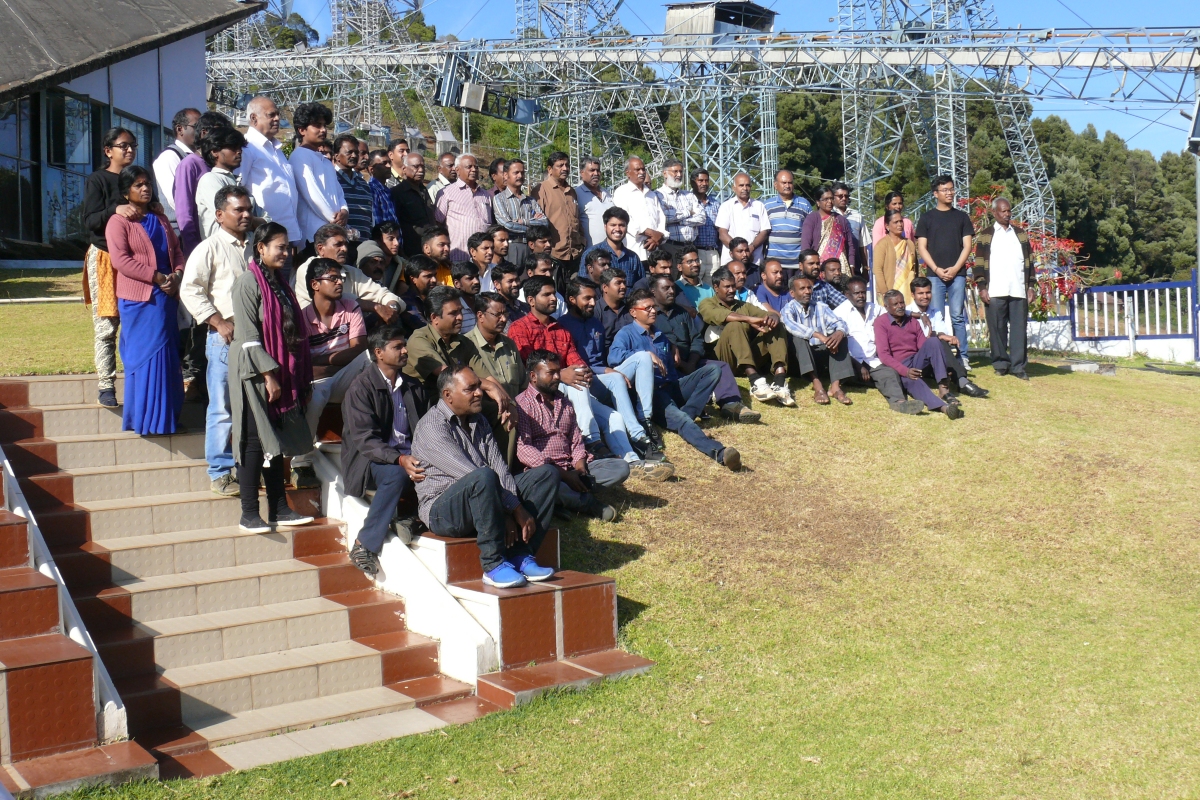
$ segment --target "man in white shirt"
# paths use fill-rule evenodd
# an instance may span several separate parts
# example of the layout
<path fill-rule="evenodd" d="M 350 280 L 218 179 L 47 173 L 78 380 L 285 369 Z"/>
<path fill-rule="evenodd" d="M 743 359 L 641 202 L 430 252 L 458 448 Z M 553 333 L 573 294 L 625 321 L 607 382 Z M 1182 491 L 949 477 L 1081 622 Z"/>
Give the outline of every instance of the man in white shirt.
<path fill-rule="evenodd" d="M 180 289 L 180 299 L 193 318 L 209 328 L 206 341 L 208 405 L 205 430 L 205 454 L 212 491 L 218 496 L 237 497 L 240 491 L 232 473 L 234 462 L 231 440 L 232 423 L 228 383 L 228 350 L 234 334 L 233 283 L 245 270 L 251 254 L 251 244 L 246 238 L 253 216 L 250 192 L 238 184 L 219 188 L 215 201 L 218 229 L 195 248 L 187 260 Z"/>
<path fill-rule="evenodd" d="M 685 184 L 683 165 L 680 160 L 672 159 L 666 162 L 662 171 L 663 183 L 658 191 L 668 231 L 668 239 L 661 244 L 659 249 L 665 251 L 673 256 L 679 251 L 681 245 L 695 242 L 698 229 L 706 223 L 705 210 Z"/>
<path fill-rule="evenodd" d="M 770 219 L 762 202 L 750 197 L 751 178 L 746 172 L 739 172 L 734 178 L 734 197 L 722 203 L 718 211 L 716 222 L 717 231 L 722 247 L 721 263 L 728 263 L 732 258 L 729 251 L 730 242 L 737 238 L 744 238 L 751 246 L 753 263 L 762 263 L 763 253 L 763 246 L 767 239 L 771 228 Z"/>
<path fill-rule="evenodd" d="M 887 313 L 883 307 L 867 300 L 867 284 L 863 278 L 853 277 L 846 283 L 847 299 L 834 309 L 834 314 L 846 323 L 848 331 L 848 346 L 854 370 L 859 379 L 867 385 L 874 385 L 883 395 L 893 411 L 910 415 L 921 414 L 925 405 L 919 400 L 906 399 L 903 387 L 895 370 L 883 364 L 877 355 L 875 341 L 874 320 Z"/>
<path fill-rule="evenodd" d="M 245 137 L 235 129 L 223 128 L 210 133 L 201 144 L 201 154 L 211 170 L 200 177 L 196 190 L 196 206 L 202 239 L 212 235 L 219 227 L 216 217 L 215 197 L 221 187 L 238 183 L 234 172 L 240 168 L 243 150 L 246 144 Z M 251 229 L 255 228 L 260 220 L 254 220 L 251 225 Z"/>
<path fill-rule="evenodd" d="M 253 98 L 247 106 L 250 126 L 246 132 L 247 145 L 244 149 L 241 170 L 241 184 L 249 189 L 254 202 L 269 218 L 287 228 L 289 239 L 294 246 L 302 249 L 304 242 L 296 213 L 298 200 L 298 193 L 292 169 L 282 150 L 283 144 L 276 139 L 280 126 L 280 115 L 276 104 L 268 97 L 260 95 Z"/>
<path fill-rule="evenodd" d="M 318 229 L 327 224 L 345 225 L 348 215 L 348 207 L 333 163 L 320 154 L 317 148 L 327 140 L 328 127 L 333 121 L 331 110 L 319 103 L 303 103 L 296 107 L 293 117 L 293 125 L 299 138 L 289 160 L 299 194 L 297 213 L 298 222 L 305 241 L 312 242 Z"/>
<path fill-rule="evenodd" d="M 315 257 L 332 259 L 342 265 L 345 278 L 342 299 L 357 301 L 363 313 L 374 312 L 384 324 L 392 324 L 398 320 L 401 303 L 400 298 L 367 276 L 355 266 L 348 264 L 348 242 L 346 230 L 339 225 L 329 224 L 321 228 L 315 233 L 314 243 Z M 307 268 L 311 258 L 299 265 L 293 278 L 293 291 L 302 310 L 311 305 L 312 299 L 307 279 Z"/>
<path fill-rule="evenodd" d="M 990 392 L 979 387 L 968 378 L 961 360 L 954 357 L 951 347 L 958 347 L 960 353 L 966 354 L 958 339 L 953 334 L 951 322 L 947 319 L 944 310 L 931 309 L 933 289 L 931 279 L 924 277 L 917 277 L 909 284 L 915 301 L 906 307 L 920 325 L 927 338 L 936 338 L 941 341 L 948 369 L 959 387 L 961 392 L 971 397 L 986 397 Z"/>
<path fill-rule="evenodd" d="M 624 209 L 630 217 L 625 243 L 628 248 L 644 261 L 650 251 L 658 248 L 667 235 L 666 219 L 662 208 L 660 195 L 648 185 L 645 165 L 640 158 L 632 157 L 627 160 L 626 174 L 628 181 L 613 192 L 613 205 Z"/>
<path fill-rule="evenodd" d="M 996 198 L 992 204 L 993 225 L 981 232 L 976 241 L 976 257 L 973 275 L 985 305 L 993 368 L 998 375 L 1008 374 L 1027 381 L 1026 330 L 1029 306 L 1036 296 L 1036 280 L 1028 234 L 1011 225 L 1011 204 L 1006 198 Z"/>
<path fill-rule="evenodd" d="M 194 151 L 196 132 L 196 125 L 202 113 L 195 108 L 186 108 L 176 113 L 172 121 L 175 140 L 163 150 L 153 163 L 157 194 L 168 219 L 177 230 L 174 204 L 174 191 L 175 175 L 181 161 Z"/>
<path fill-rule="evenodd" d="M 586 242 L 585 251 L 606 240 L 606 231 L 603 217 L 606 210 L 614 205 L 612 193 L 604 190 L 601 185 L 601 162 L 592 156 L 584 159 L 580 169 L 581 182 L 575 189 L 577 196 L 581 224 Z"/>

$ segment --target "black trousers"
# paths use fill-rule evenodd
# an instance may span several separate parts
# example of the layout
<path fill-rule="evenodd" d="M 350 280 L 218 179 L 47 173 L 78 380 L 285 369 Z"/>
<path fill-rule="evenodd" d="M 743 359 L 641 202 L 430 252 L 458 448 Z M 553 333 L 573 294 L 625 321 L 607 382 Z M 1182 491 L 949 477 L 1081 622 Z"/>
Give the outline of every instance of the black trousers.
<path fill-rule="evenodd" d="M 540 547 L 552 520 L 560 479 L 555 465 L 546 464 L 514 476 L 520 499 L 525 508 L 536 520 L 535 534 L 528 543 L 520 541 L 510 547 L 506 546 L 507 532 L 507 518 L 499 476 L 490 468 L 482 467 L 468 474 L 440 495 L 430 508 L 428 525 L 435 534 L 454 537 L 476 537 L 484 571 L 490 571 L 507 559 L 517 565 L 525 556 L 535 554 Z"/>
<path fill-rule="evenodd" d="M 1024 373 L 1027 366 L 1027 334 L 1028 302 L 1025 297 L 991 297 L 986 310 L 986 317 L 989 333 L 992 365 L 997 370 L 1003 372 Z"/>
<path fill-rule="evenodd" d="M 852 361 L 849 355 L 847 339 L 843 338 L 836 350 L 831 351 L 823 344 L 813 345 L 806 339 L 793 335 L 791 338 L 795 348 L 795 353 L 801 378 L 812 373 L 818 377 L 822 374 L 827 374 L 831 382 L 844 380 L 853 376 L 854 372 Z"/>
<path fill-rule="evenodd" d="M 264 452 L 259 438 L 254 416 L 245 399 L 243 399 L 243 421 L 242 452 L 237 471 L 243 515 L 259 514 L 258 499 L 260 472 L 266 491 L 269 520 L 274 520 L 278 512 L 287 508 L 284 484 L 284 457 L 278 454 L 271 460 L 270 465 L 264 468 Z"/>

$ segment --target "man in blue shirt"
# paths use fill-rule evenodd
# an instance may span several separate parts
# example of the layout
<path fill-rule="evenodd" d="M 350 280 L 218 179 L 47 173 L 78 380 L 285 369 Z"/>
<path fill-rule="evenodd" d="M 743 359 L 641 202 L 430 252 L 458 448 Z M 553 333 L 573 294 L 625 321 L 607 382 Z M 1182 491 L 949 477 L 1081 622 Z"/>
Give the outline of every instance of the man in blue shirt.
<path fill-rule="evenodd" d="M 762 282 L 755 291 L 755 297 L 757 304 L 767 310 L 772 310 L 778 313 L 782 313 L 783 309 L 792 298 L 788 291 L 784 270 L 781 263 L 778 259 L 768 258 L 763 265 L 762 274 Z"/>
<path fill-rule="evenodd" d="M 596 378 L 590 385 L 591 394 L 604 405 L 615 409 L 621 415 L 634 448 L 647 461 L 665 461 L 660 434 L 649 423 L 653 410 L 654 366 L 648 353 L 638 353 L 613 368 L 607 361 L 608 350 L 603 322 L 594 315 L 599 287 L 591 280 L 575 277 L 567 283 L 567 312 L 558 318 L 559 325 L 569 332 L 577 350 Z M 635 407 L 630 395 L 634 388 L 641 405 Z"/>
<path fill-rule="evenodd" d="M 773 181 L 778 196 L 763 200 L 771 226 L 765 258 L 775 258 L 781 263 L 789 279 L 799 268 L 801 246 L 801 233 L 804 220 L 813 209 L 806 198 L 794 196 L 794 176 L 789 170 L 779 170 Z"/>
<path fill-rule="evenodd" d="M 700 367 L 688 375 L 680 377 L 675 366 L 674 349 L 666 335 L 655 327 L 658 310 L 653 296 L 647 290 L 637 290 L 630 296 L 629 309 L 634 322 L 619 331 L 609 352 L 609 364 L 620 364 L 637 352 L 650 352 L 656 369 L 654 421 L 679 435 L 692 446 L 732 471 L 741 470 L 741 456 L 735 447 L 727 447 L 709 437 L 695 424 L 694 419 L 700 415 L 719 381 L 719 369 L 711 364 Z"/>
<path fill-rule="evenodd" d="M 630 215 L 623 209 L 615 206 L 605 210 L 603 217 L 606 234 L 605 241 L 591 249 L 605 251 L 610 255 L 612 267 L 623 270 L 629 284 L 635 283 L 646 274 L 640 256 L 624 245 Z M 581 277 L 588 277 L 586 264 L 590 249 L 581 260 L 579 273 Z"/>

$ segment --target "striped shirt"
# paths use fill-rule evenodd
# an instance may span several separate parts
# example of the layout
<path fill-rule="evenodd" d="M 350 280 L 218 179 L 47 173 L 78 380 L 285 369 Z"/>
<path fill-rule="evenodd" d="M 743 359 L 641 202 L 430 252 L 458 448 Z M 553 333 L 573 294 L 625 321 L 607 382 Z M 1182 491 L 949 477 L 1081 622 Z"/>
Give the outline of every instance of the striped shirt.
<path fill-rule="evenodd" d="M 847 324 L 824 303 L 810 299 L 807 309 L 794 299 L 784 307 L 781 317 L 784 326 L 792 335 L 807 340 L 814 345 L 821 344 L 815 334 L 827 336 L 837 331 L 848 333 Z"/>
<path fill-rule="evenodd" d="M 811 204 L 804 198 L 794 196 L 790 205 L 786 204 L 778 195 L 763 201 L 772 225 L 767 248 L 767 257 L 779 260 L 785 268 L 796 268 L 799 264 L 799 254 L 801 250 L 801 233 L 804 220 L 812 210 Z"/>
<path fill-rule="evenodd" d="M 524 241 L 529 226 L 538 223 L 545 223 L 547 218 L 541 207 L 533 197 L 516 195 L 507 187 L 492 198 L 492 208 L 496 224 L 503 226 L 517 241 Z"/>
<path fill-rule="evenodd" d="M 479 185 L 473 190 L 461 179 L 440 190 L 436 202 L 436 219 L 446 224 L 450 234 L 451 248 L 449 256 L 452 261 L 462 261 L 471 260 L 466 242 L 472 234 L 483 231 L 492 224 L 492 193 Z"/>
<path fill-rule="evenodd" d="M 371 229 L 373 225 L 373 196 L 371 190 L 359 174 L 352 170 L 340 169 L 336 169 L 338 182 L 342 189 L 348 211 L 347 227 L 357 231 L 360 242 L 371 239 Z"/>
<path fill-rule="evenodd" d="M 373 178 L 366 182 L 372 196 L 373 225 L 378 225 L 385 221 L 398 222 L 398 219 L 389 188 L 384 184 Z"/>
<path fill-rule="evenodd" d="M 716 227 L 716 217 L 721 204 L 720 200 L 709 194 L 702 204 L 697 197 L 697 203 L 703 208 L 706 218 L 706 222 L 697 228 L 696 236 L 694 243 L 697 247 L 707 249 L 717 249 L 720 245 Z"/>

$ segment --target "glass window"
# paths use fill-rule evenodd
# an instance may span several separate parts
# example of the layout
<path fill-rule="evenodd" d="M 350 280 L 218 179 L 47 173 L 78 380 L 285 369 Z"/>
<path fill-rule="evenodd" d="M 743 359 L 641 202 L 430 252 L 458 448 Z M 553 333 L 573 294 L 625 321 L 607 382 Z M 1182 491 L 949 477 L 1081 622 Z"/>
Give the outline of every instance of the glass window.
<path fill-rule="evenodd" d="M 16 158 L 20 153 L 19 137 L 20 125 L 19 103 L 15 102 L 0 103 L 0 154 Z"/>
<path fill-rule="evenodd" d="M 49 163 L 56 166 L 64 166 L 85 173 L 93 172 L 92 159 L 92 105 L 88 102 L 62 93 L 50 93 L 47 100 Z"/>
<path fill-rule="evenodd" d="M 47 168 L 45 174 L 43 242 L 72 237 L 86 237 L 87 233 L 82 223 L 82 208 L 85 176 L 57 168 Z"/>
<path fill-rule="evenodd" d="M 38 196 L 36 165 L 30 161 L 36 151 L 35 142 L 36 129 L 30 114 L 30 97 L 0 104 L 0 236 L 31 241 L 37 241 L 38 220 L 37 201 Z"/>

